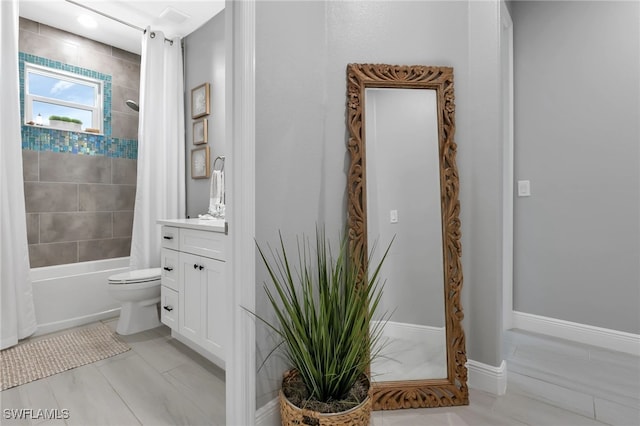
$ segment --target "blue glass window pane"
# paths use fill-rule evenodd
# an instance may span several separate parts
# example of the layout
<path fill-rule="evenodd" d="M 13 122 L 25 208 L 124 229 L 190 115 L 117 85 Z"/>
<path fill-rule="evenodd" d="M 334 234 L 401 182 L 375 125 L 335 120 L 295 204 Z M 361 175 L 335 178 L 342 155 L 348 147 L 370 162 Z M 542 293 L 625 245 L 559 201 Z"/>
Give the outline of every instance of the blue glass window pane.
<path fill-rule="evenodd" d="M 89 106 L 95 106 L 95 86 L 72 82 L 31 72 L 28 73 L 29 83 L 29 92 L 33 95 L 41 96 Z"/>

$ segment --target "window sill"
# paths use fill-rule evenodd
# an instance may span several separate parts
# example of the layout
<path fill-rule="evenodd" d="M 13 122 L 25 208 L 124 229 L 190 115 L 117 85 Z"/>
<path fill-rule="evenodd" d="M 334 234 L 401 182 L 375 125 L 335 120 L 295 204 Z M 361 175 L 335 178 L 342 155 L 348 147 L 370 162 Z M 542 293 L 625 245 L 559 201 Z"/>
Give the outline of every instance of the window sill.
<path fill-rule="evenodd" d="M 80 133 L 89 135 L 104 136 L 105 136 L 104 133 L 87 132 L 82 130 L 71 130 L 63 129 L 51 126 L 43 125 L 38 125 L 34 124 L 24 123 L 24 125 L 29 127 L 56 130 L 65 132 Z"/>

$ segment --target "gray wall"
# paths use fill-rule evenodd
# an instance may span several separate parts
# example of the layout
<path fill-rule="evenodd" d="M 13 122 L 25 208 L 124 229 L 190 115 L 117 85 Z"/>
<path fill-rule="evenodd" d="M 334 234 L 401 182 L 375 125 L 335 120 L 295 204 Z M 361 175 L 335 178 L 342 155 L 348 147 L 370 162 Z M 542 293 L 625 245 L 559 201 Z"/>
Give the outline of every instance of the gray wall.
<path fill-rule="evenodd" d="M 465 280 L 463 299 L 466 318 L 467 348 L 470 359 L 499 366 L 501 345 L 500 208 L 500 127 L 498 57 L 498 4 L 487 2 L 256 2 L 256 237 L 259 243 L 276 242 L 278 228 L 288 236 L 302 232 L 312 233 L 316 223 L 326 225 L 329 234 L 343 230 L 346 218 L 346 172 L 349 160 L 346 147 L 346 64 L 353 62 L 416 64 L 453 66 L 455 77 L 458 159 L 461 181 L 463 263 Z M 258 373 L 258 407 L 274 397 L 285 364 L 276 357 L 271 357 Z M 267 277 L 258 257 L 256 299 L 258 315 L 271 316 L 261 284 Z M 258 364 L 274 344 L 265 330 L 257 325 Z"/>
<path fill-rule="evenodd" d="M 637 334 L 640 329 L 640 165 L 640 5 L 636 2 L 519 2 L 513 2 L 515 57 L 515 178 L 531 180 L 531 198 L 515 198 L 514 269 L 514 310 Z"/>
<path fill-rule="evenodd" d="M 344 149 L 331 158 L 326 154 L 325 115 L 326 68 L 325 23 L 325 5 L 319 2 L 256 2 L 256 209 L 256 240 L 260 245 L 276 244 L 278 230 L 282 230 L 286 241 L 291 242 L 295 234 L 306 233 L 313 236 L 315 224 L 325 225 L 330 237 L 341 231 L 344 218 L 344 189 L 339 184 L 334 187 L 327 186 L 323 178 L 328 163 L 335 166 L 333 172 L 343 177 L 345 162 Z M 271 356 L 259 371 L 256 383 L 258 408 L 274 397 L 286 365 L 278 356 Z M 273 318 L 261 283 L 267 279 L 261 259 L 256 256 L 256 312 L 263 317 Z M 261 364 L 274 345 L 274 341 L 264 326 L 256 321 L 256 336 L 257 364 Z M 331 204 L 326 209 L 337 215 L 329 221 L 325 215 L 325 202 Z M 341 146 L 344 136 L 344 132 L 334 143 Z"/>
<path fill-rule="evenodd" d="M 23 149 L 24 182 L 30 262 L 31 267 L 36 267 L 128 256 L 130 251 L 136 183 L 137 160 L 103 155 L 83 155 Z M 125 99 L 138 99 L 141 56 L 20 17 L 19 51 L 63 63 L 93 70 L 112 76 L 111 121 L 111 138 L 129 139 L 134 142 L 137 138 L 138 115 L 124 104 Z"/>
<path fill-rule="evenodd" d="M 210 179 L 191 179 L 191 149 L 209 146 L 210 151 L 211 167 L 216 156 L 226 155 L 225 138 L 225 26 L 224 10 L 184 39 L 185 71 L 185 112 L 186 148 L 185 157 L 187 162 L 186 167 L 186 213 L 190 218 L 207 212 L 209 204 Z M 210 83 L 210 115 L 203 117 L 208 120 L 208 145 L 193 145 L 193 124 L 195 120 L 191 119 L 191 89 L 206 82 Z"/>

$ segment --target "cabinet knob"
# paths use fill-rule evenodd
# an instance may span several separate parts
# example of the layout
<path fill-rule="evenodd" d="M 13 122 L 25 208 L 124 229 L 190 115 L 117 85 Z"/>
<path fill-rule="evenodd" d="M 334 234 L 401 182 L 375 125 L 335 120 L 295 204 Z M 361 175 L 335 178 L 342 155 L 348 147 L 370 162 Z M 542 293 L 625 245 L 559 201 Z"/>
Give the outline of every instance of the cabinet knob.
<path fill-rule="evenodd" d="M 164 236 L 162 237 L 166 240 L 172 240 L 173 238 L 173 236 Z"/>
<path fill-rule="evenodd" d="M 199 270 L 203 270 L 204 268 L 204 266 L 203 265 L 199 265 Z"/>
<path fill-rule="evenodd" d="M 171 267 L 166 267 L 166 266 L 163 268 L 164 270 L 169 272 L 173 270 L 173 268 Z"/>
<path fill-rule="evenodd" d="M 174 309 L 172 307 L 167 305 L 168 306 L 163 306 L 163 310 L 164 308 L 165 310 L 170 312 L 171 311 Z"/>
<path fill-rule="evenodd" d="M 193 265 L 194 269 L 197 269 L 199 267 L 197 266 L 199 265 L 195 264 Z"/>

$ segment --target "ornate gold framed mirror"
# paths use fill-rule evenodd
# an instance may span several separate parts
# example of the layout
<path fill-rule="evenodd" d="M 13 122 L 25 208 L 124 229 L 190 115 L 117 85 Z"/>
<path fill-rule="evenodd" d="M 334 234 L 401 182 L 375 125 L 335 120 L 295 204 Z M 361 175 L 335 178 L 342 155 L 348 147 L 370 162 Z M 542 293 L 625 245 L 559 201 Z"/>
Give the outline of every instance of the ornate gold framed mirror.
<path fill-rule="evenodd" d="M 462 325 L 463 313 L 461 305 L 462 273 L 459 210 L 459 182 L 456 162 L 453 69 L 449 67 L 407 66 L 376 64 L 349 64 L 347 68 L 349 148 L 351 159 L 348 175 L 348 223 L 351 254 L 360 259 L 377 240 L 386 243 L 395 238 L 380 275 L 386 279 L 381 310 L 390 313 L 390 317 L 376 319 L 386 321 L 381 338 L 382 349 L 371 365 L 373 409 L 389 409 L 467 405 L 468 401 L 465 337 Z"/>

